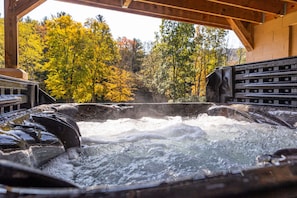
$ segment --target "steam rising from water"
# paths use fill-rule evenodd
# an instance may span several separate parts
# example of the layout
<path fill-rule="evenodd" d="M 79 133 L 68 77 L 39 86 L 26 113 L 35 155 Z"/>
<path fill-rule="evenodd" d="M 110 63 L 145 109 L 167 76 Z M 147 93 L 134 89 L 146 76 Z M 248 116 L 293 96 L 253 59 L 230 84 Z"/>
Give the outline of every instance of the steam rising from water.
<path fill-rule="evenodd" d="M 201 178 L 206 174 L 229 171 L 237 171 L 255 166 L 255 157 L 262 154 L 273 153 L 280 148 L 296 148 L 297 136 L 296 130 L 289 129 L 284 127 L 253 123 L 241 122 L 218 116 L 208 116 L 203 114 L 196 118 L 166 117 L 159 119 L 145 117 L 137 120 L 128 118 L 115 120 L 108 120 L 104 122 L 78 122 L 82 134 L 84 146 L 80 149 L 73 149 L 53 160 L 43 167 L 43 171 L 56 176 L 73 182 L 81 186 L 89 186 L 105 184 L 112 185 L 124 185 L 156 181 L 177 180 L 190 177 Z"/>

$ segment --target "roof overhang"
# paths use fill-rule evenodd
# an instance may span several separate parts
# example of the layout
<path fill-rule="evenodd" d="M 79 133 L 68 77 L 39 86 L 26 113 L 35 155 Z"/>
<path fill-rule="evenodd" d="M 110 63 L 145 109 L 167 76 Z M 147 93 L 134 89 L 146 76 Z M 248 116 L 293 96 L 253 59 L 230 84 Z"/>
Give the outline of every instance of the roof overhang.
<path fill-rule="evenodd" d="M 184 1 L 178 0 L 58 0 L 65 2 L 104 8 L 119 11 L 155 17 L 209 26 L 233 30 L 239 38 L 247 50 L 249 51 L 253 50 L 253 38 L 252 33 L 254 25 L 258 25 L 266 22 L 272 19 L 283 16 L 289 12 L 296 11 L 297 9 L 297 0 L 269 0 L 269 2 L 266 0 L 182 0 Z"/>
<path fill-rule="evenodd" d="M 254 48 L 253 30 L 255 25 L 260 25 L 269 21 L 283 16 L 292 12 L 297 12 L 297 0 L 58 0 L 65 2 L 103 8 L 118 11 L 143 15 L 202 25 L 233 30 L 248 51 L 252 51 Z M 18 61 L 17 24 L 17 20 L 47 0 L 4 0 L 5 16 L 5 68 L 17 68 Z"/>

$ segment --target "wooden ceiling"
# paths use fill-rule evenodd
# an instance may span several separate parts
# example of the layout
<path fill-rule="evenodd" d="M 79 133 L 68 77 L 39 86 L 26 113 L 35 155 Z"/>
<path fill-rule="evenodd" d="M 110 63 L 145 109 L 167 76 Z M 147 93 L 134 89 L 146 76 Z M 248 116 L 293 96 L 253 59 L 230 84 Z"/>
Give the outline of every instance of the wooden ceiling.
<path fill-rule="evenodd" d="M 252 30 L 254 25 L 258 25 L 279 17 L 281 17 L 291 12 L 297 11 L 297 0 L 58 0 L 65 2 L 91 6 L 109 9 L 119 11 L 149 16 L 186 22 L 203 25 L 227 29 L 234 30 L 241 41 L 248 51 L 253 50 L 253 41 Z"/>
<path fill-rule="evenodd" d="M 253 26 L 261 24 L 273 19 L 283 16 L 291 12 L 297 12 L 297 0 L 58 0 L 65 2 L 90 6 L 137 14 L 173 20 L 227 29 L 234 30 L 234 31 L 248 51 L 253 50 Z M 8 0 L 14 3 L 18 11 L 18 16 L 22 16 L 23 14 L 27 13 L 47 0 Z"/>
<path fill-rule="evenodd" d="M 65 2 L 90 6 L 137 14 L 192 23 L 233 30 L 248 51 L 252 51 L 254 46 L 253 39 L 253 26 L 265 23 L 270 20 L 281 17 L 292 12 L 297 12 L 297 0 L 58 0 Z M 5 10 L 5 55 L 6 67 L 17 68 L 17 63 L 18 46 L 17 43 L 17 20 L 47 0 L 4 0 Z"/>

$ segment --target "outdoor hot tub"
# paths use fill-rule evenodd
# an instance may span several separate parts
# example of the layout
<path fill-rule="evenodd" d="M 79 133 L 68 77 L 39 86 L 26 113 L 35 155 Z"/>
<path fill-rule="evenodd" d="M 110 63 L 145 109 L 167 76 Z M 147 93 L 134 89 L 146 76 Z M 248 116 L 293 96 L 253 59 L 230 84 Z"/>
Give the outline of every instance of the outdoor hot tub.
<path fill-rule="evenodd" d="M 1 132 L 0 136 L 1 150 L 0 170 L 1 196 L 19 197 L 29 195 L 33 197 L 195 197 L 238 197 L 259 196 L 263 197 L 280 196 L 284 197 L 296 196 L 297 166 L 296 167 L 297 151 L 296 147 L 297 137 L 296 123 L 297 113 L 291 108 L 254 106 L 242 105 L 218 105 L 211 103 L 150 103 L 96 104 L 60 104 L 42 105 L 26 110 L 22 110 L 1 115 Z"/>

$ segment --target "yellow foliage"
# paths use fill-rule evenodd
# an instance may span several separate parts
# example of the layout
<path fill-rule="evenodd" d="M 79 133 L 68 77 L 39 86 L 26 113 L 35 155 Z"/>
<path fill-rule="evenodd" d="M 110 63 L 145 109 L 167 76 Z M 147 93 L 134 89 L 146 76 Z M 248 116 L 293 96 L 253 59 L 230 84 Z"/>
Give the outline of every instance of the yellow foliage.
<path fill-rule="evenodd" d="M 132 77 L 130 73 L 125 70 L 112 66 L 111 69 L 108 82 L 106 84 L 107 92 L 105 96 L 105 99 L 113 102 L 124 102 L 128 101 L 133 100 L 133 92 L 132 94 L 133 86 Z"/>
<path fill-rule="evenodd" d="M 109 101 L 115 102 L 124 101 L 128 101 L 132 99 L 132 92 L 131 75 L 127 72 L 119 69 L 113 66 L 119 59 L 119 52 L 116 43 L 113 39 L 108 26 L 105 22 L 89 18 L 84 27 L 79 23 L 72 21 L 71 16 L 61 16 L 47 22 L 47 41 L 48 51 L 47 53 L 49 62 L 45 65 L 44 69 L 49 72 L 47 81 L 45 81 L 47 89 L 51 91 L 51 94 L 57 98 L 68 100 L 70 99 L 76 102 L 86 102 Z"/>

